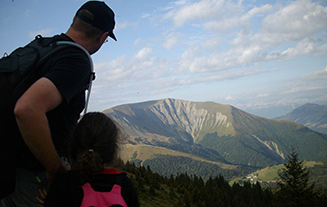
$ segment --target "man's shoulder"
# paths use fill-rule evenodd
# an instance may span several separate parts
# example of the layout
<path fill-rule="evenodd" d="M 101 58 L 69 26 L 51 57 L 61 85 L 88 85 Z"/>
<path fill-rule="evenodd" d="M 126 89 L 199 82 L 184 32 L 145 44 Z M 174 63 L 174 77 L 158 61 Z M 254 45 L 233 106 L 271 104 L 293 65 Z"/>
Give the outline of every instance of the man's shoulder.
<path fill-rule="evenodd" d="M 45 46 L 49 46 L 49 45 L 53 48 L 57 48 L 58 51 L 62 51 L 65 53 L 64 51 L 69 50 L 69 52 L 68 54 L 73 52 L 81 54 L 85 54 L 85 52 L 80 48 L 82 47 L 73 41 L 70 37 L 63 33 L 62 34 L 58 34 L 51 37 L 42 37 L 42 35 L 39 39 L 40 43 L 38 44 Z M 59 49 L 61 48 L 66 48 L 63 50 Z"/>
<path fill-rule="evenodd" d="M 67 41 L 74 42 L 70 37 L 63 33 L 59 34 L 57 34 L 51 37 L 46 37 L 44 38 L 49 39 L 53 41 Z"/>
<path fill-rule="evenodd" d="M 56 45 L 57 51 L 53 56 L 53 58 L 56 62 L 59 57 L 59 59 L 64 60 L 69 59 L 68 63 L 69 62 L 71 62 L 70 58 L 76 60 L 73 62 L 81 62 L 84 64 L 88 62 L 89 62 L 89 58 L 85 51 L 76 43 L 68 36 L 66 34 L 62 33 L 63 34 L 52 36 L 54 37 L 45 37 L 44 40 L 45 44 L 51 44 Z"/>

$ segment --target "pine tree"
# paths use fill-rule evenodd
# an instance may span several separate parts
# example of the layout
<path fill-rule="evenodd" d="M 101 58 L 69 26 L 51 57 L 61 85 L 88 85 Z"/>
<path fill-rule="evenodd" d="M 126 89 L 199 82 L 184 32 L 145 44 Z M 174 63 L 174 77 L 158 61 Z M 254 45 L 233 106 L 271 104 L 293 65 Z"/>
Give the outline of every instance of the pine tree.
<path fill-rule="evenodd" d="M 169 197 L 171 200 L 175 198 L 176 198 L 176 193 L 175 195 L 174 188 L 171 186 L 170 185 L 169 192 Z"/>
<path fill-rule="evenodd" d="M 156 196 L 156 192 L 154 188 L 152 187 L 154 186 L 150 186 L 149 191 L 151 195 Z"/>
<path fill-rule="evenodd" d="M 313 190 L 314 184 L 309 185 L 309 177 L 310 173 L 307 169 L 303 167 L 303 161 L 299 161 L 298 155 L 293 148 L 292 153 L 288 156 L 287 160 L 288 162 L 284 164 L 285 168 L 284 168 L 278 173 L 280 180 L 278 183 L 280 189 L 278 193 L 281 204 L 282 205 L 290 207 L 313 206 L 313 198 L 315 195 Z"/>

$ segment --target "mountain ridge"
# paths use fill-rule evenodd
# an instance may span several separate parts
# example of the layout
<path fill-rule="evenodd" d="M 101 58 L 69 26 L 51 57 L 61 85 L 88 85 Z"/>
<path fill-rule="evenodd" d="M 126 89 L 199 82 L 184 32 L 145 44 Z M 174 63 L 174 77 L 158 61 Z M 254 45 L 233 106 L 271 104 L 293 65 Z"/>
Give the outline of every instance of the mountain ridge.
<path fill-rule="evenodd" d="M 321 133 L 327 134 L 327 105 L 320 105 L 311 103 L 307 103 L 289 112 L 284 115 L 274 118 L 277 119 L 285 119 L 297 122 L 306 126 L 311 129 Z"/>
<path fill-rule="evenodd" d="M 150 101 L 141 103 L 133 104 L 123 105 L 109 109 L 104 111 L 104 113 L 115 113 L 124 111 L 125 115 L 131 116 L 131 115 L 135 116 L 139 113 L 146 112 L 147 117 L 151 122 L 155 121 L 159 126 L 166 125 L 176 125 L 184 130 L 192 136 L 195 142 L 203 137 L 199 133 L 203 127 L 207 127 L 211 128 L 212 132 L 217 131 L 217 128 L 227 128 L 231 125 L 230 121 L 231 117 L 228 117 L 220 112 L 213 113 L 214 108 L 211 107 L 217 103 L 211 102 L 204 102 L 209 104 L 208 110 L 204 110 L 202 106 L 203 102 L 192 102 L 173 99 L 163 99 L 158 101 Z M 219 104 L 220 108 L 224 111 L 226 110 L 228 111 L 231 106 L 227 105 Z M 209 116 L 216 119 L 210 119 L 210 123 L 204 123 L 209 119 L 205 119 Z M 233 129 L 229 132 L 225 132 L 225 135 L 231 134 L 235 133 Z M 162 134 L 163 132 L 156 131 L 156 133 Z M 149 123 L 146 119 L 142 121 Z M 150 132 L 154 130 L 149 129 Z M 158 125 L 154 128 L 157 129 Z M 213 107 L 217 108 L 217 105 Z M 157 117 L 153 117 L 154 114 Z M 222 133 L 221 129 L 219 133 Z"/>

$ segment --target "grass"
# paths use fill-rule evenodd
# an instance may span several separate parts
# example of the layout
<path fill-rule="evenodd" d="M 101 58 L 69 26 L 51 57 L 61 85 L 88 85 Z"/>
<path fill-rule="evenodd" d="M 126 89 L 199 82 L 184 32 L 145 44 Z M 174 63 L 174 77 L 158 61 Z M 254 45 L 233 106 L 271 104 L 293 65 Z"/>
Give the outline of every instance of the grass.
<path fill-rule="evenodd" d="M 278 175 L 278 171 L 285 167 L 284 166 L 283 164 L 279 164 L 281 165 L 270 166 L 259 171 L 258 174 L 258 179 L 264 181 L 269 181 L 278 180 L 279 176 Z M 323 163 L 322 162 L 312 161 L 304 161 L 303 164 L 303 166 L 307 168 L 311 168 L 315 166 L 316 165 L 323 165 Z"/>
<path fill-rule="evenodd" d="M 279 164 L 281 165 L 276 165 L 267 167 L 256 172 L 252 173 L 252 174 L 257 176 L 257 178 L 254 182 L 258 181 L 271 182 L 277 182 L 278 178 L 279 180 L 278 171 L 281 170 L 283 167 L 284 169 L 284 164 Z M 308 168 L 312 168 L 317 165 L 323 165 L 323 162 L 313 161 L 304 161 L 303 164 L 304 167 Z M 233 184 L 234 182 L 247 181 L 251 179 L 244 177 L 242 178 L 235 178 L 228 183 Z"/>
<path fill-rule="evenodd" d="M 140 206 L 145 207 L 164 207 L 171 206 L 169 207 L 178 206 L 179 200 L 180 199 L 182 199 L 180 194 L 179 194 L 175 192 L 175 196 L 170 196 L 169 193 L 169 187 L 163 184 L 162 183 L 160 189 L 155 190 L 155 195 L 151 194 L 150 192 L 150 188 L 147 186 L 145 186 L 145 191 L 139 194 L 139 200 Z"/>
<path fill-rule="evenodd" d="M 258 174 L 258 178 L 259 180 L 268 181 L 277 180 L 279 178 L 278 173 L 279 169 L 280 170 L 285 166 L 282 164 L 280 165 L 270 166 L 259 171 Z"/>
<path fill-rule="evenodd" d="M 126 144 L 128 145 L 123 145 L 120 154 L 121 159 L 125 161 L 129 160 L 133 157 L 134 159 L 138 159 L 144 161 L 149 159 L 153 159 L 155 157 L 159 155 L 168 155 L 177 156 L 188 157 L 194 160 L 210 163 L 219 166 L 223 169 L 237 170 L 237 166 L 219 162 L 211 161 L 202 158 L 194 155 L 181 152 L 168 149 L 160 147 L 149 146 L 145 145 L 134 145 Z"/>

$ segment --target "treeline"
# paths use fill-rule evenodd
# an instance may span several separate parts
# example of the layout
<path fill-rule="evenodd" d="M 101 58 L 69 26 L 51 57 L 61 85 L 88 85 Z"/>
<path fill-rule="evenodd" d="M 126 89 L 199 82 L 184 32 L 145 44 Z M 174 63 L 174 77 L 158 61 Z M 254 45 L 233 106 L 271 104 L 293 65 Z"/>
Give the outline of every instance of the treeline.
<path fill-rule="evenodd" d="M 141 206 L 166 206 L 203 207 L 215 207 L 219 206 L 230 207 L 258 207 L 262 206 L 266 207 L 283 206 L 308 206 L 312 207 L 319 206 L 327 206 L 327 195 L 326 191 L 319 191 L 315 190 L 313 185 L 309 185 L 307 181 L 297 180 L 299 185 L 292 186 L 288 186 L 287 181 L 281 183 L 281 189 L 273 193 L 270 188 L 263 188 L 258 182 L 254 184 L 247 182 L 241 185 L 234 183 L 231 187 L 222 175 L 214 178 L 210 178 L 205 181 L 200 177 L 195 175 L 189 175 L 185 173 L 174 175 L 168 177 L 152 171 L 149 166 L 137 166 L 133 163 L 128 162 L 124 163 L 121 162 L 119 168 L 129 173 L 129 176 L 132 180 L 137 190 L 139 197 Z M 288 170 L 286 169 L 283 175 L 287 180 Z M 302 173 L 307 171 L 304 169 L 300 168 Z M 295 177 L 301 177 L 301 175 L 295 175 Z M 296 165 L 301 165 L 299 161 Z M 301 185 L 301 188 L 295 187 Z"/>
<path fill-rule="evenodd" d="M 265 148 L 261 146 L 263 145 L 251 136 L 246 135 L 230 136 L 231 135 L 225 136 L 218 136 L 216 133 L 206 135 L 202 140 L 201 140 L 199 144 L 210 149 L 216 150 L 218 152 L 224 154 L 224 159 L 228 162 L 236 164 L 246 165 L 256 167 L 261 167 L 271 165 L 275 165 L 281 163 L 282 159 L 275 156 L 271 151 Z M 249 158 L 252 160 L 249 163 Z"/>
<path fill-rule="evenodd" d="M 311 182 L 312 182 L 316 183 L 316 187 L 321 188 L 327 188 L 327 161 L 324 161 L 322 165 L 317 165 L 313 168 L 310 168 L 310 174 Z"/>
<path fill-rule="evenodd" d="M 149 165 L 153 171 L 165 176 L 176 175 L 183 172 L 187 172 L 190 174 L 197 175 L 201 177 L 206 180 L 210 177 L 214 177 L 217 175 L 222 175 L 225 179 L 229 179 L 253 172 L 258 169 L 245 166 L 238 166 L 237 169 L 229 170 L 231 169 L 223 169 L 218 165 L 206 162 L 200 161 L 195 160 L 191 158 L 181 156 L 161 155 L 154 158 L 144 161 L 143 165 L 147 166 Z"/>

